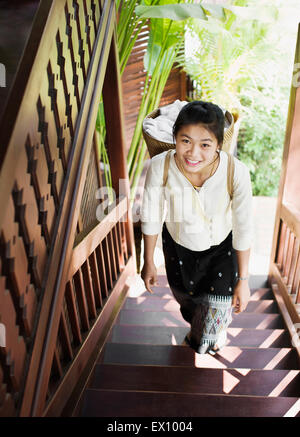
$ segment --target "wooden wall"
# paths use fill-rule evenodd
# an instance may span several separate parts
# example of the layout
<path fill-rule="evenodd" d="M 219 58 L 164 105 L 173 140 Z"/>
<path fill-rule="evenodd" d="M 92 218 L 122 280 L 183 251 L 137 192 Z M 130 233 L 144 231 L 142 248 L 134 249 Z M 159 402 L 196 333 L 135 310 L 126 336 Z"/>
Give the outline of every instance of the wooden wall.
<path fill-rule="evenodd" d="M 43 0 L 39 6 L 23 53 L 0 127 L 0 139 L 2 154 L 0 180 L 0 323 L 6 327 L 6 345 L 0 348 L 0 416 L 59 416 L 77 389 L 79 381 L 84 385 L 87 379 L 86 368 L 91 370 L 113 320 L 113 315 L 127 293 L 126 279 L 135 272 L 135 255 L 129 198 L 129 185 L 126 165 L 121 88 L 115 32 L 116 22 L 115 2 L 111 0 Z M 107 147 L 116 199 L 104 216 L 98 217 L 100 202 L 95 200 L 96 191 L 101 185 L 102 174 L 99 163 L 99 152 L 95 139 L 95 124 L 101 92 L 103 96 L 107 134 Z M 119 191 L 119 179 L 123 179 L 123 191 Z"/>

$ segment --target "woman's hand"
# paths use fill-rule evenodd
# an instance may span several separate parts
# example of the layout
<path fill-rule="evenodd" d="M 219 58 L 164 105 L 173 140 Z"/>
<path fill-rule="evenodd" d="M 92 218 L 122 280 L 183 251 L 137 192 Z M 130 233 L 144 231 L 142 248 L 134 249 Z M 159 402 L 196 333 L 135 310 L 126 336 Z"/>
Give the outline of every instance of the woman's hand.
<path fill-rule="evenodd" d="M 234 313 L 237 314 L 245 310 L 247 306 L 248 302 L 250 298 L 250 290 L 249 286 L 248 281 L 243 280 L 239 280 L 236 286 L 235 286 L 233 298 L 232 305 L 235 309 Z"/>
<path fill-rule="evenodd" d="M 150 285 L 154 285 L 157 286 L 157 270 L 155 265 L 154 262 L 144 262 L 144 264 L 141 273 L 141 277 L 143 280 L 145 284 L 146 288 L 148 292 L 153 293 L 152 288 L 151 290 Z"/>

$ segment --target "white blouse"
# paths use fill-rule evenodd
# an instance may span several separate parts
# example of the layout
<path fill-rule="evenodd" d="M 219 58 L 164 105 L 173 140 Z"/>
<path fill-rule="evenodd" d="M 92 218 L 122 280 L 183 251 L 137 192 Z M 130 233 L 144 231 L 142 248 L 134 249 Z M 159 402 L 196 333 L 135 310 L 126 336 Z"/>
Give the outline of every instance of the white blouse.
<path fill-rule="evenodd" d="M 219 165 L 214 174 L 206 180 L 200 189 L 196 191 L 190 182 L 179 170 L 176 164 L 174 156 L 176 150 L 172 149 L 166 187 L 162 188 L 164 166 L 166 151 L 154 156 L 151 161 L 146 175 L 141 212 L 141 230 L 144 235 L 155 235 L 161 233 L 164 220 L 170 234 L 175 242 L 191 250 L 198 251 L 206 250 L 212 246 L 220 244 L 228 235 L 231 230 L 233 235 L 233 248 L 237 250 L 246 250 L 250 248 L 252 242 L 253 228 L 251 203 L 252 199 L 251 181 L 249 171 L 246 165 L 234 157 L 235 168 L 234 173 L 234 190 L 232 203 L 227 190 L 227 169 L 228 157 L 226 153 L 221 150 Z"/>

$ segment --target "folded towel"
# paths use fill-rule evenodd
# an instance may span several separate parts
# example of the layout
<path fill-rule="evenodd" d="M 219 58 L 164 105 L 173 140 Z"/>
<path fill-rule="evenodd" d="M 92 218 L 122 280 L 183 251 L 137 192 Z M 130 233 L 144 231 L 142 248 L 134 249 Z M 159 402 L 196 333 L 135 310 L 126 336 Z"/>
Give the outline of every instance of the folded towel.
<path fill-rule="evenodd" d="M 171 144 L 175 144 L 173 137 L 173 126 L 181 109 L 189 102 L 177 100 L 171 104 L 164 106 L 160 108 L 160 115 L 155 118 L 145 118 L 143 122 L 143 129 L 148 135 L 157 140 Z M 230 124 L 225 117 L 225 132 L 230 125 Z M 225 116 L 226 110 L 220 106 Z"/>
<path fill-rule="evenodd" d="M 174 144 L 173 137 L 173 126 L 179 113 L 183 106 L 189 102 L 177 100 L 173 103 L 160 108 L 160 115 L 153 119 L 149 118 L 144 119 L 143 124 L 143 128 L 146 133 L 159 141 Z"/>

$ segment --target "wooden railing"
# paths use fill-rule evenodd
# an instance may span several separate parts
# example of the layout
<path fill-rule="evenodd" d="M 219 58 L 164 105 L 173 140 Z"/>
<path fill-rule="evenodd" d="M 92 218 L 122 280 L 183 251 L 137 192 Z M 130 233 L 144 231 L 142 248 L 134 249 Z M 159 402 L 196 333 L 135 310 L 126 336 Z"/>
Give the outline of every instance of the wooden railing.
<path fill-rule="evenodd" d="M 300 327 L 300 313 L 299 309 L 300 297 L 299 289 L 300 275 L 300 196 L 299 198 L 300 186 L 299 168 L 300 162 L 300 84 L 299 79 L 300 45 L 300 28 L 299 26 L 296 49 L 293 75 L 291 83 L 291 89 L 283 155 L 281 175 L 279 187 L 270 266 L 269 276 L 269 280 L 275 295 L 286 324 L 298 353 L 300 360 L 300 341 L 299 337 Z"/>
<path fill-rule="evenodd" d="M 294 323 L 300 323 L 299 311 L 300 297 L 300 212 L 294 211 L 292 205 L 281 204 L 278 239 L 274 263 L 272 267 L 272 272 L 281 288 L 285 290 L 285 301 L 292 319 Z"/>
<path fill-rule="evenodd" d="M 123 114 L 115 29 L 115 2 L 111 0 L 45 0 L 40 3 L 0 127 L 1 156 L 0 197 L 2 207 L 0 211 L 0 323 L 6 327 L 6 345 L 0 348 L 0 416 L 29 416 L 60 415 L 64 410 L 70 412 L 85 383 L 90 371 L 103 344 L 116 310 L 126 295 L 126 279 L 135 272 L 135 254 L 131 213 L 129 206 L 129 186 L 125 155 L 123 124 Z M 98 222 L 96 211 L 100 202 L 94 198 L 102 177 L 97 147 L 94 136 L 97 113 L 101 92 L 103 96 L 107 134 L 107 147 L 116 202 L 105 218 Z M 125 192 L 119 193 L 119 179 L 125 181 Z"/>

